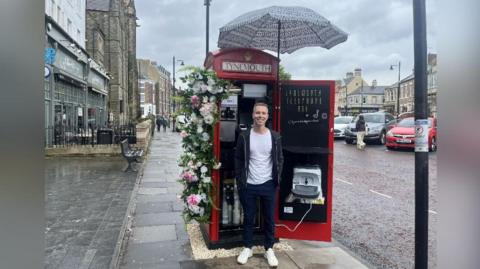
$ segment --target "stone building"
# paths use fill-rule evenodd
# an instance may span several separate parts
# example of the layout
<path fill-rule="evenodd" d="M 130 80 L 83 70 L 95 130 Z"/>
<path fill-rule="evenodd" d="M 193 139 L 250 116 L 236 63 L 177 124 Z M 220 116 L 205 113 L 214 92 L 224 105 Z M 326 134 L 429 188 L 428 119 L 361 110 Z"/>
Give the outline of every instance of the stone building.
<path fill-rule="evenodd" d="M 97 61 L 105 66 L 110 77 L 110 83 L 108 104 L 109 116 L 109 122 L 116 124 L 124 124 L 136 120 L 140 115 L 140 110 L 138 86 L 138 74 L 136 62 L 136 14 L 134 0 L 87 0 L 86 11 L 86 48 L 89 54 Z"/>
<path fill-rule="evenodd" d="M 335 98 L 335 102 L 336 100 L 335 106 L 338 112 L 342 115 L 350 115 L 349 109 L 347 101 L 347 96 L 355 90 L 362 86 L 368 86 L 368 84 L 362 77 L 362 71 L 360 68 L 356 68 L 353 72 L 347 72 L 346 77 L 336 83 Z"/>
<path fill-rule="evenodd" d="M 428 54 L 427 63 L 427 87 L 428 103 L 427 112 L 429 116 L 437 117 L 437 91 L 438 87 L 437 80 L 437 54 Z M 414 104 L 415 78 L 413 73 L 400 81 L 399 113 L 414 112 Z M 395 115 L 397 114 L 397 98 L 398 84 L 397 83 L 385 88 L 385 98 L 384 109 L 389 112 Z"/>
<path fill-rule="evenodd" d="M 371 86 L 364 85 L 359 87 L 353 91 L 348 95 L 348 106 L 350 115 L 356 115 L 360 113 L 369 113 L 378 111 L 383 110 L 385 86 L 378 86 L 376 80 L 373 80 Z"/>
<path fill-rule="evenodd" d="M 154 61 L 147 59 L 137 59 L 140 86 L 143 80 L 150 80 L 154 81 L 155 89 L 154 87 L 155 101 L 155 114 L 171 114 L 171 101 L 172 93 L 171 88 L 170 73 L 163 67 L 159 65 Z"/>

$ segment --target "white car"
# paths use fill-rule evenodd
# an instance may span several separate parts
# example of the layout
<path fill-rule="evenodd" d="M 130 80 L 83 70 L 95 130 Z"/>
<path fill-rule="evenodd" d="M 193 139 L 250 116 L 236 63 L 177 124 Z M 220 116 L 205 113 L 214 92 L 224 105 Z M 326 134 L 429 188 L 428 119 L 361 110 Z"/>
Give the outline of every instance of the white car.
<path fill-rule="evenodd" d="M 353 120 L 353 116 L 338 116 L 334 118 L 334 137 L 337 138 L 344 138 L 345 136 L 345 130 L 349 123 Z"/>

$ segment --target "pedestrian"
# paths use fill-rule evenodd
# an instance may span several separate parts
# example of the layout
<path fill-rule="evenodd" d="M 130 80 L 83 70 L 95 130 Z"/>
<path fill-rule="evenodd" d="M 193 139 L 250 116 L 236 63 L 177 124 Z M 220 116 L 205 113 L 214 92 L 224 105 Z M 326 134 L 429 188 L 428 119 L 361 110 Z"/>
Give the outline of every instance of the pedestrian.
<path fill-rule="evenodd" d="M 159 115 L 157 115 L 156 120 L 157 132 L 160 132 L 160 128 L 162 124 L 161 116 Z"/>
<path fill-rule="evenodd" d="M 358 119 L 356 123 L 357 139 L 357 148 L 360 149 L 364 149 L 366 144 L 365 144 L 363 140 L 365 135 L 366 128 L 366 124 L 363 115 L 359 115 Z"/>
<path fill-rule="evenodd" d="M 162 115 L 162 123 L 164 132 L 166 132 L 167 125 L 168 123 L 168 118 L 167 120 L 166 116 Z"/>
<path fill-rule="evenodd" d="M 257 211 L 257 198 L 261 200 L 264 225 L 264 244 L 265 252 L 264 256 L 267 260 L 270 266 L 278 266 L 278 261 L 273 251 L 274 237 L 274 206 L 276 190 L 279 185 L 281 172 L 283 164 L 283 158 L 280 135 L 277 133 L 268 129 L 265 124 L 269 117 L 268 110 L 268 106 L 264 103 L 256 103 L 253 108 L 252 116 L 253 120 L 253 129 L 250 128 L 240 133 L 235 152 L 235 174 L 240 200 L 244 211 L 243 238 L 244 247 L 237 259 L 238 264 L 245 264 L 252 255 L 254 222 Z"/>
<path fill-rule="evenodd" d="M 172 132 L 175 132 L 176 130 L 175 124 L 176 122 L 175 116 L 172 115 Z"/>

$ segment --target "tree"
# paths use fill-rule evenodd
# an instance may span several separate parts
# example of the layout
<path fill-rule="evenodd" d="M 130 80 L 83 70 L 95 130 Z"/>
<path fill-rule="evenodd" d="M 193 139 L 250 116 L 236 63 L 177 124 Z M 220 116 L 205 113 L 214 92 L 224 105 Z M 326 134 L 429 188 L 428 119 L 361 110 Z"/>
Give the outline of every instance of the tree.
<path fill-rule="evenodd" d="M 280 64 L 279 72 L 279 76 L 280 80 L 291 80 L 291 74 L 284 70 L 286 69 L 281 65 Z"/>

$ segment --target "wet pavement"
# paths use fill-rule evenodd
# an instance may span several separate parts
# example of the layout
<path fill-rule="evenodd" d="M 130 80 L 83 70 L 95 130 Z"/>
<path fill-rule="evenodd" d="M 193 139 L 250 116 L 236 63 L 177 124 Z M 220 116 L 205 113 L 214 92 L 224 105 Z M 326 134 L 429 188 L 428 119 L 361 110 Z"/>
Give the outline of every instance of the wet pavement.
<path fill-rule="evenodd" d="M 135 184 L 137 172 L 123 172 L 126 162 L 122 157 L 64 157 L 62 158 L 46 158 L 45 163 L 45 213 L 46 219 L 45 242 L 45 269 L 68 268 L 95 269 L 93 268 L 109 268 L 120 233 L 131 194 Z"/>
<path fill-rule="evenodd" d="M 130 269 L 143 268 L 180 268 L 180 262 L 191 259 L 188 235 L 181 213 L 183 209 L 183 204 L 179 196 L 183 188 L 182 184 L 177 182 L 181 169 L 178 165 L 178 160 L 182 151 L 180 135 L 168 128 L 167 132 L 157 132 L 152 140 L 149 153 L 145 160 L 144 167 L 139 179 L 138 192 L 132 197 L 134 206 L 133 221 L 131 227 L 131 232 L 126 239 L 128 241 L 122 252 L 120 268 Z"/>

